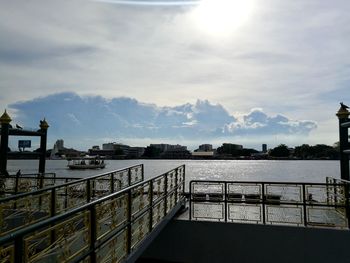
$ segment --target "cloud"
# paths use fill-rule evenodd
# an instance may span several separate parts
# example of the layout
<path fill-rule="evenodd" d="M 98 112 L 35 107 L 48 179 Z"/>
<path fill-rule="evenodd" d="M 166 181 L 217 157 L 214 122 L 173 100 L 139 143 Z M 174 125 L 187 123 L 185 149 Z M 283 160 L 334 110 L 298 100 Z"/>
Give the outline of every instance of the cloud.
<path fill-rule="evenodd" d="M 248 114 L 243 116 L 243 119 L 239 121 L 233 122 L 225 126 L 223 130 L 223 134 L 246 135 L 268 135 L 272 136 L 277 134 L 292 135 L 306 135 L 317 128 L 317 124 L 315 121 L 299 120 L 292 120 L 280 114 L 273 116 L 269 116 L 260 109 L 254 109 Z"/>
<path fill-rule="evenodd" d="M 32 126 L 45 116 L 50 125 L 49 136 L 52 142 L 57 138 L 65 138 L 71 142 L 75 141 L 74 146 L 81 147 L 81 143 L 89 140 L 101 141 L 101 138 L 115 138 L 115 140 L 132 141 L 149 140 L 158 141 L 163 140 L 180 142 L 184 140 L 188 141 L 192 140 L 213 141 L 220 139 L 231 140 L 238 136 L 249 136 L 298 135 L 307 135 L 318 127 L 314 121 L 292 120 L 282 115 L 270 116 L 264 113 L 262 109 L 252 109 L 249 113 L 237 118 L 231 114 L 221 104 L 214 104 L 207 100 L 198 100 L 193 104 L 189 103 L 172 107 L 160 107 L 154 104 L 143 103 L 131 98 L 122 97 L 107 99 L 100 96 L 80 96 L 74 93 L 67 92 L 37 98 L 27 101 L 18 102 L 10 105 L 11 109 L 16 111 L 15 120 L 27 127 Z"/>
<path fill-rule="evenodd" d="M 350 101 L 349 85 L 350 66 L 349 55 L 350 2 L 346 0 L 323 1 L 313 0 L 280 1 L 276 0 L 255 1 L 255 11 L 245 24 L 223 37 L 213 37 L 195 23 L 193 16 L 196 5 L 165 6 L 124 5 L 82 0 L 60 1 L 29 1 L 13 0 L 2 2 L 0 10 L 0 104 L 5 106 L 20 100 L 25 101 L 65 91 L 73 92 L 81 96 L 100 95 L 111 100 L 115 97 L 131 97 L 150 104 L 155 103 L 166 108 L 158 115 L 154 113 L 152 121 L 144 123 L 141 117 L 130 126 L 145 127 L 155 132 L 164 129 L 157 119 L 170 122 L 174 129 L 180 129 L 184 135 L 194 127 L 205 134 L 209 132 L 222 132 L 222 122 L 225 126 L 225 132 L 244 130 L 267 129 L 263 121 L 238 122 L 223 114 L 221 120 L 205 119 L 212 124 L 207 128 L 200 119 L 209 113 L 197 113 L 189 109 L 173 109 L 190 101 L 190 108 L 196 104 L 197 99 L 218 103 L 227 111 L 245 113 L 258 106 L 270 117 L 282 112 L 291 119 L 303 118 L 317 121 L 318 129 L 312 129 L 314 141 L 331 143 L 337 140 L 337 125 L 332 125 L 336 120 L 334 116 L 339 101 Z M 311 124 L 290 123 L 275 125 L 277 130 L 309 130 Z M 119 126 L 128 123 L 123 116 L 109 109 L 104 109 Z M 159 110 L 159 107 L 147 106 L 144 114 Z M 212 127 L 221 127 L 218 131 L 213 131 Z M 130 110 L 122 114 L 134 114 Z"/>

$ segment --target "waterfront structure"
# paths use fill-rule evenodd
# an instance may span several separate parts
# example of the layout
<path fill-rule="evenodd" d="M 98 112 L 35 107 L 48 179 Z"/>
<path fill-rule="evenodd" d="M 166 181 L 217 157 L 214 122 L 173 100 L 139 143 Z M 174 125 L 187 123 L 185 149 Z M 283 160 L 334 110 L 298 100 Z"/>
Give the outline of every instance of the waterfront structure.
<path fill-rule="evenodd" d="M 39 157 L 39 173 L 45 173 L 46 148 L 47 140 L 47 131 L 49 126 L 45 119 L 40 121 L 39 130 L 35 131 L 30 130 L 26 130 L 16 124 L 16 128 L 13 128 L 10 124 L 12 120 L 5 110 L 4 114 L 0 117 L 1 131 L 1 135 L 0 158 L 0 174 L 8 174 L 7 169 L 7 160 L 9 155 L 23 156 L 28 153 L 21 152 L 17 153 L 9 153 L 8 148 L 9 136 L 35 136 L 40 137 L 40 147 L 39 151 L 35 152 L 31 152 L 28 154 Z"/>
<path fill-rule="evenodd" d="M 101 150 L 99 146 L 94 146 L 90 149 L 88 150 L 89 154 L 89 155 L 94 156 L 98 155 L 100 156 L 104 156 L 108 158 L 140 158 L 143 154 L 146 148 L 142 147 L 131 147 L 131 146 L 113 142 L 111 143 L 106 143 L 102 145 L 102 149 Z"/>

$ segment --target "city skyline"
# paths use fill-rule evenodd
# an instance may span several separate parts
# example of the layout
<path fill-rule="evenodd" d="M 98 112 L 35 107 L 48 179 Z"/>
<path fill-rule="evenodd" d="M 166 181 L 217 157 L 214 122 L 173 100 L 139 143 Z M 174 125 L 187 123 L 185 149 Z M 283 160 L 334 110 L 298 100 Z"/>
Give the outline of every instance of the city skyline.
<path fill-rule="evenodd" d="M 350 3 L 344 0 L 328 1 L 288 1 L 268 0 L 263 2 L 255 0 L 141 1 L 112 0 L 98 1 L 81 0 L 63 1 L 44 1 L 34 0 L 29 3 L 16 0 L 1 3 L 0 18 L 2 40 L 0 44 L 0 103 L 19 124 L 33 126 L 45 116 L 51 124 L 48 137 L 51 144 L 58 138 L 62 138 L 72 147 L 80 148 L 95 140 L 97 144 L 112 140 L 134 145 L 147 145 L 153 142 L 176 143 L 191 145 L 206 143 L 217 145 L 224 141 L 256 147 L 264 143 L 273 146 L 283 143 L 292 145 L 325 143 L 331 145 L 338 140 L 338 126 L 335 114 L 341 101 L 350 105 L 350 95 L 348 91 L 350 67 L 349 51 Z M 143 112 L 133 113 L 129 120 L 116 109 L 104 111 L 110 122 L 117 120 L 119 127 L 108 127 L 93 134 L 83 134 L 72 136 L 70 132 L 63 134 L 63 124 L 69 122 L 85 125 L 88 121 L 77 117 L 82 109 L 75 109 L 72 104 L 59 115 L 58 109 L 48 105 L 44 109 L 37 106 L 61 94 L 76 101 L 102 101 L 106 108 L 111 108 L 110 101 L 135 101 L 128 106 L 140 109 L 153 108 L 147 119 L 157 132 L 152 133 L 140 125 L 139 119 Z M 199 138 L 198 134 L 206 134 L 208 129 L 224 129 L 228 135 L 223 138 L 217 135 Z M 274 120 L 287 129 L 267 133 L 262 127 L 269 127 Z M 193 126 L 191 134 L 186 134 L 183 128 L 176 134 L 176 126 Z M 157 124 L 154 120 L 155 112 L 165 114 Z M 201 117 L 209 110 L 213 118 Z M 179 113 L 180 118 L 168 115 Z M 308 125 L 302 133 L 303 124 Z"/>

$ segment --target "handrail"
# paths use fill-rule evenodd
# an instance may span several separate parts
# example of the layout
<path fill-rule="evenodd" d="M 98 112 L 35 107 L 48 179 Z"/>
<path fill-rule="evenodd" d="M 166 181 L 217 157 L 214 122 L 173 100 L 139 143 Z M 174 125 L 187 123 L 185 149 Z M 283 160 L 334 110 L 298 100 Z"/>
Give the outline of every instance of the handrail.
<path fill-rule="evenodd" d="M 143 179 L 143 164 L 139 164 L 141 165 L 136 165 L 108 172 L 88 177 L 84 178 L 79 178 L 76 180 L 62 184 L 48 187 L 31 192 L 27 192 L 23 193 L 13 196 L 2 198 L 0 198 L 0 203 L 6 202 L 24 197 L 32 195 L 40 194 L 40 193 L 58 188 L 65 187 L 75 184 L 76 184 L 90 180 L 97 179 L 104 176 L 114 174 L 112 173 L 117 173 L 125 171 L 129 169 L 142 166 L 142 181 Z M 72 178 L 66 177 L 57 177 L 57 179 L 70 179 Z"/>
<path fill-rule="evenodd" d="M 184 201 L 185 166 L 182 165 L 161 175 L 136 184 L 61 214 L 34 224 L 22 229 L 18 230 L 0 238 L 0 246 L 2 250 L 0 261 L 6 258 L 10 262 L 45 261 L 63 261 L 76 262 L 87 259 L 91 262 L 104 262 L 108 260 L 112 262 L 120 262 L 126 259 L 136 249 L 142 244 L 147 237 L 178 204 Z"/>
<path fill-rule="evenodd" d="M 118 191 L 144 180 L 144 173 L 143 164 L 133 166 L 97 175 L 51 187 L 44 188 L 36 191 L 24 193 L 0 199 L 0 236 L 12 232 L 17 229 L 25 227 L 34 223 L 67 211 L 85 204 L 102 197 Z"/>
<path fill-rule="evenodd" d="M 189 220 L 208 220 L 213 221 L 267 224 L 285 224 L 301 226 L 315 226 L 336 227 L 346 229 L 350 229 L 349 182 L 334 183 L 327 179 L 327 183 L 287 182 L 226 181 L 204 180 L 190 180 L 189 199 Z"/>
<path fill-rule="evenodd" d="M 40 189 L 48 186 L 47 181 L 51 182 L 50 185 L 54 184 L 56 180 L 61 180 L 63 178 L 57 179 L 55 173 L 26 173 L 24 174 L 16 175 L 11 175 L 4 177 L 4 183 L 2 191 L 2 195 L 7 195 L 11 194 L 14 195 L 18 194 L 18 190 L 23 190 L 23 192 L 27 192 Z M 66 182 L 67 182 L 73 179 L 67 179 Z"/>

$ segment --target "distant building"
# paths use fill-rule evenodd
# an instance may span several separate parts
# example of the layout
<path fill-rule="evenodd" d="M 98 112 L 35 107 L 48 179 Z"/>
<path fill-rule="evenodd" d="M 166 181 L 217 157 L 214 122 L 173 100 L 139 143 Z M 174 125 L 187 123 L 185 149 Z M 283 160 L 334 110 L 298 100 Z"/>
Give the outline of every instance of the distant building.
<path fill-rule="evenodd" d="M 178 144 L 177 145 L 165 144 L 150 144 L 150 146 L 160 150 L 160 152 L 163 152 L 175 150 L 182 150 L 186 151 L 187 150 L 187 146 L 182 146 Z"/>
<path fill-rule="evenodd" d="M 262 144 L 262 151 L 263 153 L 267 153 L 267 144 Z"/>
<path fill-rule="evenodd" d="M 100 150 L 100 147 L 97 145 L 91 147 L 93 148 L 91 149 L 96 150 Z"/>
<path fill-rule="evenodd" d="M 110 143 L 106 143 L 102 145 L 102 150 L 108 151 L 112 151 L 121 150 L 123 151 L 123 155 L 128 155 L 129 153 L 130 146 L 128 145 L 121 144 L 121 143 L 112 142 Z"/>
<path fill-rule="evenodd" d="M 58 139 L 60 140 L 57 140 L 55 144 L 58 150 L 63 150 L 64 148 L 64 140 L 62 139 Z"/>
<path fill-rule="evenodd" d="M 127 157 L 130 158 L 139 158 L 144 154 L 145 150 L 145 148 L 143 147 L 130 147 L 129 150 Z"/>
<path fill-rule="evenodd" d="M 203 144 L 199 146 L 198 152 L 212 152 L 213 150 L 213 148 L 211 144 Z"/>

